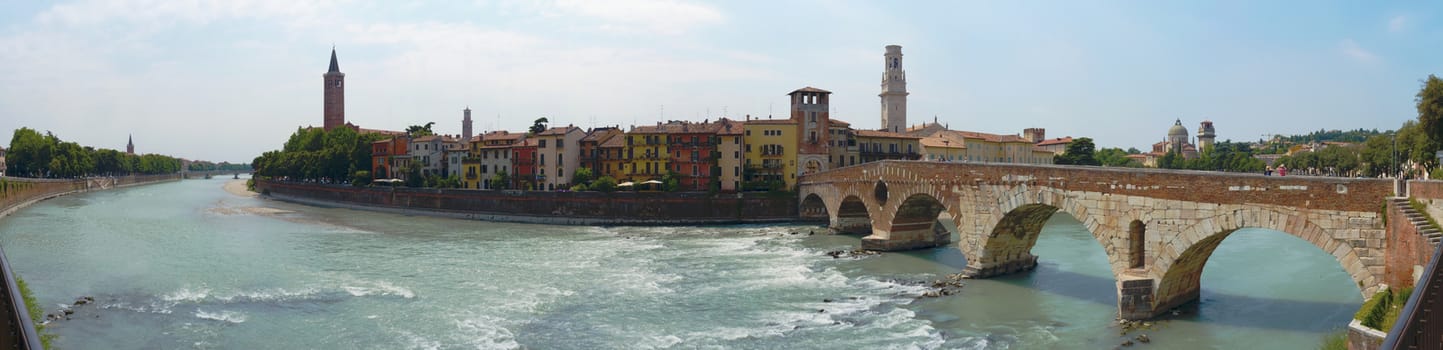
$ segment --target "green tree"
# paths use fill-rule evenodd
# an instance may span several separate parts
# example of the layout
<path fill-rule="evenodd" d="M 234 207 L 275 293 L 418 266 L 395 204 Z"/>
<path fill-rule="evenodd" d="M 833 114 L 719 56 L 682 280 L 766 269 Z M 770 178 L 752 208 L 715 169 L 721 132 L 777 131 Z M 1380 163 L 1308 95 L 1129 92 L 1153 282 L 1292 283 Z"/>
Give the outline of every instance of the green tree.
<path fill-rule="evenodd" d="M 617 183 L 615 179 L 609 176 L 602 176 L 591 183 L 591 189 L 602 192 L 613 192 L 616 188 Z"/>
<path fill-rule="evenodd" d="M 373 180 L 370 171 L 361 170 L 356 172 L 355 171 L 351 180 L 351 184 L 356 187 L 361 187 L 368 186 Z"/>
<path fill-rule="evenodd" d="M 415 161 L 412 161 L 407 164 L 405 171 L 406 176 L 404 182 L 407 187 L 422 187 L 425 183 L 425 178 L 422 173 L 422 167 L 420 163 Z"/>
<path fill-rule="evenodd" d="M 419 137 L 431 135 L 434 135 L 432 128 L 435 122 L 429 122 L 423 125 L 414 125 L 407 127 L 406 132 L 409 136 L 414 137 Z"/>
<path fill-rule="evenodd" d="M 1134 159 L 1127 157 L 1128 153 L 1120 148 L 1104 148 L 1099 150 L 1095 154 L 1095 158 L 1102 166 L 1119 167 L 1142 167 L 1141 163 Z"/>
<path fill-rule="evenodd" d="M 548 118 L 544 117 L 540 117 L 534 121 L 533 125 L 531 126 L 529 130 L 532 135 L 535 135 L 545 131 L 549 122 Z"/>
<path fill-rule="evenodd" d="M 1419 162 L 1430 166 L 1437 161 L 1432 159 L 1433 153 L 1443 146 L 1443 80 L 1431 74 L 1422 82 L 1422 86 L 1415 97 L 1416 107 L 1418 113 L 1417 120 L 1426 141 L 1418 150 L 1428 154 L 1428 159 Z"/>
<path fill-rule="evenodd" d="M 1095 146 L 1091 138 L 1083 137 L 1081 138 L 1073 139 L 1067 146 L 1063 155 L 1054 158 L 1055 164 L 1086 165 L 1098 165 L 1102 164 L 1098 160 L 1094 158 Z"/>
<path fill-rule="evenodd" d="M 589 186 L 594 180 L 594 172 L 589 168 L 579 168 L 572 174 L 572 178 L 571 180 L 572 184 L 578 185 Z"/>
<path fill-rule="evenodd" d="M 510 175 L 504 170 L 494 173 L 491 179 L 489 179 L 489 188 L 499 190 L 502 189 L 506 189 L 510 187 L 511 179 Z"/>
<path fill-rule="evenodd" d="M 1182 161 L 1178 154 L 1170 150 L 1168 152 L 1156 160 L 1156 164 L 1158 168 L 1169 169 L 1180 169 L 1185 165 Z"/>

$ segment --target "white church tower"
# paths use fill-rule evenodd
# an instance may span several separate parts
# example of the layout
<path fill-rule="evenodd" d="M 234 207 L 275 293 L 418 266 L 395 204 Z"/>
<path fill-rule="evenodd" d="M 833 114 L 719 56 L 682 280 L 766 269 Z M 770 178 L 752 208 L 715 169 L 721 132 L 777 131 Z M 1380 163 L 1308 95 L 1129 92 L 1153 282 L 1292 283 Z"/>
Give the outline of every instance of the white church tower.
<path fill-rule="evenodd" d="M 881 126 L 884 130 L 899 133 L 906 132 L 907 124 L 906 117 L 907 113 L 906 100 L 908 93 L 906 89 L 906 78 L 902 63 L 901 45 L 888 45 L 884 55 L 885 71 L 881 84 L 882 90 L 879 95 L 881 100 Z"/>

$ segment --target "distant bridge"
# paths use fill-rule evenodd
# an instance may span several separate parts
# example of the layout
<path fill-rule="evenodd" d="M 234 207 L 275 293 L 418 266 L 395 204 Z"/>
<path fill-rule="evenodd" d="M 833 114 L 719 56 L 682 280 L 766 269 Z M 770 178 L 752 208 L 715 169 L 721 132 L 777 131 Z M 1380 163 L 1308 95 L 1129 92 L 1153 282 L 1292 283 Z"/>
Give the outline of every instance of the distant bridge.
<path fill-rule="evenodd" d="M 207 176 L 217 177 L 224 176 L 237 176 L 241 174 L 250 174 L 253 172 L 249 170 L 208 170 L 206 171 L 183 171 L 182 174 L 184 178 L 203 178 Z"/>
<path fill-rule="evenodd" d="M 1144 169 L 972 163 L 943 163 L 912 161 L 882 161 L 847 167 L 804 176 L 800 181 L 801 214 L 804 218 L 825 219 L 834 230 L 865 234 L 863 248 L 879 250 L 918 249 L 946 244 L 949 235 L 936 234 L 938 220 L 945 211 L 961 232 L 959 246 L 968 261 L 964 274 L 980 278 L 1033 269 L 1038 258 L 1030 253 L 1046 220 L 1059 210 L 1082 222 L 1106 253 L 1118 288 L 1119 316 L 1126 319 L 1147 319 L 1199 297 L 1201 270 L 1216 247 L 1231 234 L 1241 228 L 1267 228 L 1302 238 L 1333 256 L 1366 296 L 1372 295 L 1383 281 L 1385 232 L 1381 211 L 1385 198 L 1394 195 L 1393 180 L 1308 177 Z"/>

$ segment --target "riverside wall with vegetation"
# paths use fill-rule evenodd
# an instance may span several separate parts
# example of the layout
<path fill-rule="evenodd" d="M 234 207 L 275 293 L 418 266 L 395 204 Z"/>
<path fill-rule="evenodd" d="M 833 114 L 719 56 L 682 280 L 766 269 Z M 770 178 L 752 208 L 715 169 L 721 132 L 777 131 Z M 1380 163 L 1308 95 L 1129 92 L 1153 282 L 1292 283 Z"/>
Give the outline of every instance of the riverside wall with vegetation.
<path fill-rule="evenodd" d="M 37 201 L 72 193 L 131 186 L 167 181 L 174 181 L 182 179 L 179 174 L 165 174 L 163 175 L 138 175 L 111 177 L 96 177 L 84 179 L 40 179 L 32 178 L 0 177 L 0 218 Z"/>
<path fill-rule="evenodd" d="M 676 225 L 784 222 L 797 220 L 797 199 L 790 193 L 748 193 L 714 194 L 699 192 L 546 192 L 539 191 L 432 189 L 396 187 L 357 187 L 348 185 L 289 182 L 270 180 L 256 180 L 254 186 L 256 191 L 271 198 L 308 204 L 378 210 L 410 214 L 494 221 L 578 225 Z"/>

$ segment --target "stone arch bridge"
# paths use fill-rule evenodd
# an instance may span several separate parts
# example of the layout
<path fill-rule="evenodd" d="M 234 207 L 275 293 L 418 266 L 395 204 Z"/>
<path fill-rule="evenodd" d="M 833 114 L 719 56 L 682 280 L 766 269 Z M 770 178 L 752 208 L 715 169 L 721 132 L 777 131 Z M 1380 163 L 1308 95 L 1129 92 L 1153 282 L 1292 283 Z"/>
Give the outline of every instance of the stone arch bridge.
<path fill-rule="evenodd" d="M 1107 254 L 1118 289 L 1119 317 L 1144 320 L 1199 297 L 1201 271 L 1215 247 L 1240 228 L 1265 228 L 1284 232 L 1305 240 L 1333 256 L 1366 296 L 1377 291 L 1384 272 L 1384 222 L 1380 212 L 1386 197 L 1393 196 L 1392 180 L 1307 177 L 1144 169 L 902 161 L 880 161 L 803 176 L 799 184 L 801 217 L 827 221 L 833 230 L 865 234 L 863 248 L 879 250 L 901 250 L 931 247 L 948 243 L 950 234 L 939 231 L 939 219 L 950 219 L 961 232 L 958 245 L 968 261 L 964 273 L 976 279 L 1032 269 L 1038 261 L 1030 252 L 1047 218 L 1059 211 L 1072 215 L 1088 229 Z"/>

